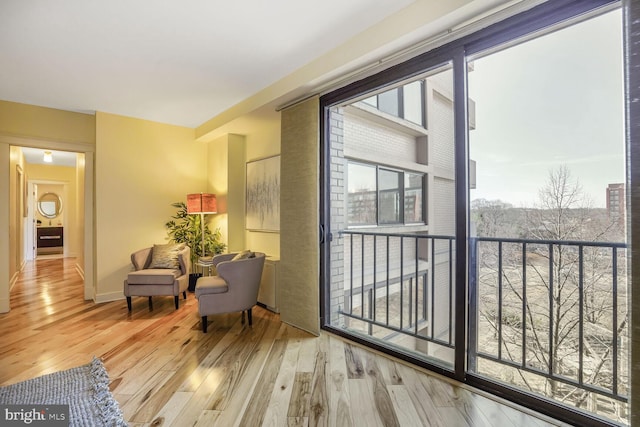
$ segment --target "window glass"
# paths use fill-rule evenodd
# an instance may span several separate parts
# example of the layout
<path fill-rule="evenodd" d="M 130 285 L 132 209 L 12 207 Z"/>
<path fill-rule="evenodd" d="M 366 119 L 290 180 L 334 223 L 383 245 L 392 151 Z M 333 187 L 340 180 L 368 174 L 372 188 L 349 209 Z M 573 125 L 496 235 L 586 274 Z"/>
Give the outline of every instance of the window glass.
<path fill-rule="evenodd" d="M 376 218 L 376 168 L 372 166 L 355 163 L 349 163 L 347 168 L 348 194 L 348 225 L 374 225 L 377 223 Z"/>
<path fill-rule="evenodd" d="M 402 218 L 401 213 L 401 207 L 400 202 L 402 189 L 400 184 L 401 182 L 401 173 L 383 169 L 379 169 L 379 223 L 400 223 Z"/>
<path fill-rule="evenodd" d="M 371 96 L 371 97 L 364 99 L 363 102 L 376 108 L 378 107 L 378 105 L 377 96 Z"/>
<path fill-rule="evenodd" d="M 398 97 L 398 89 L 394 89 L 387 92 L 382 93 L 378 95 L 378 108 L 379 110 L 395 116 L 400 116 Z"/>
<path fill-rule="evenodd" d="M 423 81 L 417 81 L 403 86 L 403 95 L 404 117 L 407 120 L 422 126 L 424 117 L 423 110 Z"/>
<path fill-rule="evenodd" d="M 423 190 L 423 174 L 405 173 L 404 200 L 404 205 L 405 223 L 414 223 L 423 222 L 423 204 L 422 200 Z"/>

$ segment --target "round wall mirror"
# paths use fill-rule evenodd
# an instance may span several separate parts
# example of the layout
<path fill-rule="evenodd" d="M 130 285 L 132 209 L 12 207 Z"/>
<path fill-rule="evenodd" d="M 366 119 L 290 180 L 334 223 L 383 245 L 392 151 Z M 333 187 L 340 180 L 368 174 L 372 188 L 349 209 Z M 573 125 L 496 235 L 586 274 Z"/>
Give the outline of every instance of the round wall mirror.
<path fill-rule="evenodd" d="M 62 200 L 57 194 L 48 192 L 44 194 L 38 199 L 37 206 L 38 211 L 43 217 L 51 219 L 55 218 L 61 213 L 62 209 Z"/>

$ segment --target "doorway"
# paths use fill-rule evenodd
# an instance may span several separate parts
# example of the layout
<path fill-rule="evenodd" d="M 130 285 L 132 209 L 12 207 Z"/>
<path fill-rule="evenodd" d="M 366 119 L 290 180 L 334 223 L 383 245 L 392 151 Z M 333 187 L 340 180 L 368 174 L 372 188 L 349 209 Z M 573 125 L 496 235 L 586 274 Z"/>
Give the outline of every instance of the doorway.
<path fill-rule="evenodd" d="M 76 255 L 75 268 L 84 281 L 84 300 L 93 300 L 95 295 L 94 250 L 94 222 L 93 218 L 94 182 L 94 152 L 95 148 L 93 144 L 47 141 L 14 137 L 0 137 L 0 159 L 4 167 L 15 170 L 17 164 L 23 169 L 24 191 L 19 199 L 11 186 L 3 186 L 7 204 L 12 207 L 24 202 L 24 227 L 10 227 L 10 236 L 0 247 L 0 255 L 4 260 L 3 274 L 0 281 L 0 312 L 10 311 L 9 300 L 9 293 L 19 271 L 27 257 L 28 248 L 33 248 L 34 234 L 33 223 L 27 227 L 26 223 L 29 207 L 35 211 L 35 202 L 28 199 L 33 197 L 33 192 L 28 191 L 27 181 L 38 176 L 24 171 L 25 163 L 21 153 L 22 149 L 39 149 L 41 157 L 44 150 L 51 151 L 57 150 L 61 152 L 71 154 L 76 160 L 71 179 L 59 179 L 63 181 L 73 181 L 77 184 L 74 191 L 67 182 L 67 195 L 76 197 L 81 203 L 70 203 L 74 207 L 71 212 L 75 213 L 77 219 L 74 222 L 79 231 L 74 236 L 76 250 L 69 249 L 69 254 Z M 13 225 L 17 221 L 9 217 L 0 216 L 0 221 Z M 71 249 L 72 239 L 68 241 Z"/>

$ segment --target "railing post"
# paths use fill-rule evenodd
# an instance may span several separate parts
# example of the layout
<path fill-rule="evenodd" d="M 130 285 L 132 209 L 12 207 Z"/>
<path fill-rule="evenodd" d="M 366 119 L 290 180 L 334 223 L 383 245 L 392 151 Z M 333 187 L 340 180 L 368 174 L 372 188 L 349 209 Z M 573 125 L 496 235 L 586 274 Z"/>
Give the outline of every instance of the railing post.
<path fill-rule="evenodd" d="M 377 237 L 373 235 L 373 268 L 372 266 L 373 272 L 373 289 L 372 287 L 373 295 L 372 299 L 373 305 L 373 312 L 370 318 L 371 320 L 376 321 L 377 319 L 376 313 L 376 309 L 377 293 L 376 294 L 377 278 Z"/>
<path fill-rule="evenodd" d="M 373 325 L 371 321 L 372 320 L 373 312 L 373 306 L 372 308 L 373 300 L 373 294 L 371 289 L 367 292 L 368 298 L 368 321 L 369 319 L 368 326 L 368 333 L 371 337 L 373 329 Z M 364 302 L 364 297 L 363 299 L 363 304 Z"/>
<path fill-rule="evenodd" d="M 436 254 L 435 247 L 435 238 L 431 238 L 431 294 L 430 305 L 431 303 L 430 312 L 430 320 L 429 324 L 430 338 L 434 339 L 435 315 L 435 283 L 436 279 L 435 272 L 436 263 L 435 254 Z"/>
<path fill-rule="evenodd" d="M 613 383 L 612 387 L 613 393 L 616 397 L 619 396 L 618 389 L 618 312 L 618 264 L 617 259 L 618 257 L 617 248 L 613 247 L 612 250 L 612 308 L 612 344 L 613 350 L 612 363 Z"/>
<path fill-rule="evenodd" d="M 468 347 L 467 362 L 469 372 L 477 372 L 477 345 L 478 311 L 478 240 L 473 237 L 469 239 L 469 283 L 468 285 L 469 299 L 468 317 L 469 321 Z"/>
<path fill-rule="evenodd" d="M 522 354 L 522 358 L 521 367 L 527 367 L 527 242 L 523 240 L 522 247 L 522 342 L 521 346 Z"/>
<path fill-rule="evenodd" d="M 404 316 L 404 283 L 403 279 L 404 275 L 403 263 L 404 259 L 404 237 L 400 235 L 400 283 L 399 281 L 400 286 L 399 290 L 400 292 L 400 302 L 399 306 L 400 308 L 399 312 L 400 316 L 399 323 L 400 321 L 400 330 L 404 329 L 403 320 Z"/>

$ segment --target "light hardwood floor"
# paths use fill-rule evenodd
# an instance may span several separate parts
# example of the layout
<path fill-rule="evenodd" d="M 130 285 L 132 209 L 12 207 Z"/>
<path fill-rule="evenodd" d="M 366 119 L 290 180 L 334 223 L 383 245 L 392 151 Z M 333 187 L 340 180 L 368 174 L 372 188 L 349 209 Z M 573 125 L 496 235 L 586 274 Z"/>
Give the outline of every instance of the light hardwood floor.
<path fill-rule="evenodd" d="M 241 323 L 239 313 L 210 317 L 209 332 L 203 335 L 194 294 L 188 294 L 187 300 L 180 299 L 180 308 L 175 311 L 172 297 L 154 297 L 153 311 L 149 311 L 146 298 L 133 298 L 133 314 L 128 314 L 125 300 L 100 304 L 83 301 L 83 283 L 74 268 L 74 258 L 38 260 L 27 264 L 11 292 L 11 312 L 0 316 L 0 385 L 6 385 L 44 374 L 88 363 L 94 355 L 103 359 L 111 380 L 110 387 L 131 426 L 433 426 L 487 426 L 511 427 L 561 425 L 548 419 L 521 411 L 451 382 L 363 348 L 326 333 L 317 338 L 281 322 L 278 315 L 258 307 L 254 308 L 253 327 Z"/>

